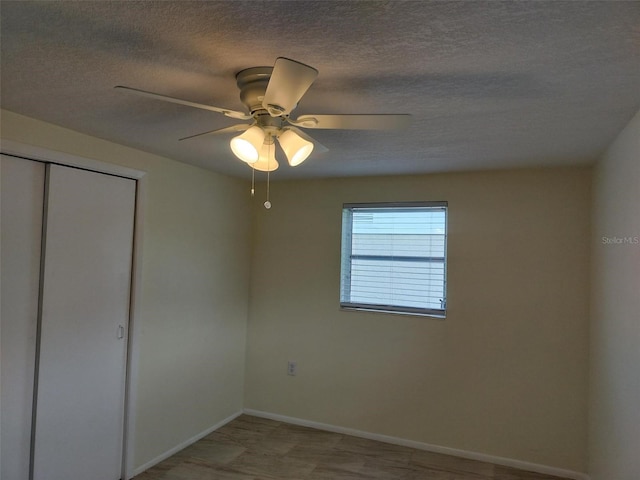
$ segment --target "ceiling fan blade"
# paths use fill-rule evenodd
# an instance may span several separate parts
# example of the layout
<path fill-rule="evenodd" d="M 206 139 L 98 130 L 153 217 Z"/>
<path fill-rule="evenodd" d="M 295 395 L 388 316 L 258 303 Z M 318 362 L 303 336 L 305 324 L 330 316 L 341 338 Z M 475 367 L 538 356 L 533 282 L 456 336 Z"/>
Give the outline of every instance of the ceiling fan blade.
<path fill-rule="evenodd" d="M 246 130 L 252 125 L 250 124 L 239 124 L 228 127 L 219 129 L 213 130 L 193 135 L 185 137 L 179 139 L 179 141 L 187 140 L 202 136 L 227 133 L 238 132 Z"/>
<path fill-rule="evenodd" d="M 411 121 L 411 115 L 407 114 L 356 114 L 352 115 L 303 115 L 294 120 L 289 119 L 289 123 L 298 127 L 316 129 L 344 129 L 367 130 L 381 130 L 407 128 Z"/>
<path fill-rule="evenodd" d="M 314 68 L 293 60 L 282 57 L 276 59 L 265 94 L 263 101 L 264 108 L 274 117 L 284 114 L 289 114 L 297 105 L 299 101 L 315 80 L 319 72 Z"/>
<path fill-rule="evenodd" d="M 193 102 L 150 92 L 129 87 L 123 86 L 115 86 L 114 88 L 123 92 L 154 99 L 183 105 L 202 109 L 224 114 L 225 116 L 243 120 L 252 118 L 251 116 L 244 113 L 218 107 Z"/>
<path fill-rule="evenodd" d="M 318 153 L 323 153 L 329 151 L 329 149 L 307 134 L 298 128 L 290 126 L 286 128 L 293 131 L 301 137 L 306 140 L 314 144 L 314 148 L 313 152 Z"/>

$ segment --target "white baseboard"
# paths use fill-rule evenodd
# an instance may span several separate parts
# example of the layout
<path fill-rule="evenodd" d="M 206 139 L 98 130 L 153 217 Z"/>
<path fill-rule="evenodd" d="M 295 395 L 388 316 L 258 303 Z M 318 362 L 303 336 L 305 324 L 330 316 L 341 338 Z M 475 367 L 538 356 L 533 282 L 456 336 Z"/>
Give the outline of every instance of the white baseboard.
<path fill-rule="evenodd" d="M 242 411 L 239 411 L 217 423 L 211 427 L 201 432 L 179 444 L 148 462 L 134 469 L 131 478 L 147 470 L 157 464 L 201 439 L 230 422 L 242 414 Z"/>
<path fill-rule="evenodd" d="M 378 434 L 322 423 L 251 409 L 244 409 L 245 414 L 287 423 L 314 428 L 321 430 L 344 434 L 427 451 L 506 466 L 523 470 L 566 478 L 574 480 L 590 480 L 589 476 L 583 473 L 512 459 L 435 445 L 384 435 Z"/>

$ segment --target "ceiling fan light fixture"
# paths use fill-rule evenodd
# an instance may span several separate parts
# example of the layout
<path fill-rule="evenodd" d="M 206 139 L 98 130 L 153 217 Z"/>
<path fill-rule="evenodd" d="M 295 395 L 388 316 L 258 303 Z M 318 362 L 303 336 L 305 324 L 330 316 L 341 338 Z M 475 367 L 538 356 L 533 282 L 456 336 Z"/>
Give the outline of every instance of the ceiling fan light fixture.
<path fill-rule="evenodd" d="M 277 138 L 287 158 L 289 165 L 293 167 L 299 165 L 306 160 L 313 150 L 314 146 L 312 142 L 306 140 L 292 130 L 286 130 Z"/>
<path fill-rule="evenodd" d="M 265 141 L 260 150 L 259 159 L 255 163 L 251 163 L 250 166 L 254 169 L 260 171 L 269 172 L 274 171 L 278 169 L 279 165 L 275 157 L 275 145 L 272 138 Z"/>
<path fill-rule="evenodd" d="M 231 139 L 230 144 L 231 149 L 238 158 L 246 163 L 253 164 L 259 161 L 260 153 L 265 137 L 265 132 L 259 126 L 255 125 L 248 129 L 242 134 Z"/>

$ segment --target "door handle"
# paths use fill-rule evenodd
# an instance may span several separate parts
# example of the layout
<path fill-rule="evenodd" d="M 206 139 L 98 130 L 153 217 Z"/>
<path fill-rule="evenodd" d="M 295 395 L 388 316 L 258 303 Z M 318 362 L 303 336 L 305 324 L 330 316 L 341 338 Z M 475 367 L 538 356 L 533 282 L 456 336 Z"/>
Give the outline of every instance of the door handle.
<path fill-rule="evenodd" d="M 117 338 L 120 339 L 124 338 L 124 327 L 123 325 L 119 325 L 117 331 Z"/>

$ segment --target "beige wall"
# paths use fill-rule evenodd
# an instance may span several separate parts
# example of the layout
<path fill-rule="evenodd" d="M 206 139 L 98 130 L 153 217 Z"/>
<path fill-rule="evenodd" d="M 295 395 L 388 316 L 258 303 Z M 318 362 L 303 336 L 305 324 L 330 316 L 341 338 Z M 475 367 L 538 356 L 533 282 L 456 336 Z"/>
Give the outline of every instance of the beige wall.
<path fill-rule="evenodd" d="M 272 210 L 256 207 L 254 213 L 250 316 L 248 333 L 245 407 L 287 416 L 411 440 L 584 472 L 586 463 L 590 201 L 591 170 L 575 168 L 401 177 L 280 182 L 271 185 Z M 339 310 L 341 205 L 345 202 L 409 201 L 446 199 L 449 203 L 448 274 L 448 312 L 446 320 Z M 298 376 L 286 375 L 286 360 L 298 361 Z"/>
<path fill-rule="evenodd" d="M 594 173 L 593 230 L 593 280 L 592 299 L 589 445 L 590 471 L 593 480 L 636 480 L 640 471 L 640 163 L 640 113 L 639 111 L 597 164 Z"/>
<path fill-rule="evenodd" d="M 138 383 L 135 390 L 137 401 L 135 411 L 135 467 L 142 465 L 243 408 L 244 358 L 248 296 L 250 212 L 246 186 L 244 182 L 64 129 L 2 110 L 0 135 L 6 139 L 146 171 L 147 184 L 144 213 L 142 287 L 139 318 Z"/>

